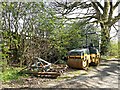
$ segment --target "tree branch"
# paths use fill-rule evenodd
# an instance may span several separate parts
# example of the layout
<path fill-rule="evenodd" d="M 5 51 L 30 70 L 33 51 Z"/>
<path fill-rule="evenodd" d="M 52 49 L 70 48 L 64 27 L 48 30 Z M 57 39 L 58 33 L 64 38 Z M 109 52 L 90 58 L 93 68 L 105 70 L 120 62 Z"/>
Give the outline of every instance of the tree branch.
<path fill-rule="evenodd" d="M 109 3 L 110 1 L 109 0 L 105 0 L 104 3 L 103 15 L 103 19 L 106 20 L 108 20 L 109 9 L 110 7 Z"/>
<path fill-rule="evenodd" d="M 119 4 L 120 4 L 120 0 L 118 0 L 114 6 L 113 5 L 113 9 L 114 11 Z"/>
<path fill-rule="evenodd" d="M 112 18 L 113 12 L 113 4 L 112 0 L 109 2 L 110 6 L 109 17 L 108 22 L 110 23 Z"/>
<path fill-rule="evenodd" d="M 104 9 L 102 5 L 96 0 L 95 1 L 99 7 L 103 10 Z"/>
<path fill-rule="evenodd" d="M 99 9 L 96 3 L 94 2 L 96 1 L 91 0 L 91 2 L 93 6 L 93 7 L 98 15 L 101 14 Z"/>
<path fill-rule="evenodd" d="M 120 18 L 120 12 L 117 17 L 116 15 L 114 18 L 113 17 L 111 24 L 110 22 L 110 26 L 111 26 L 117 22 Z"/>
<path fill-rule="evenodd" d="M 79 8 L 83 9 L 91 7 L 91 4 L 86 4 L 86 2 L 80 2 L 82 1 L 76 2 L 78 1 L 69 2 L 69 4 L 66 0 L 66 2 L 60 2 L 56 0 L 55 1 L 55 3 L 53 4 L 57 5 L 55 6 L 63 9 L 63 10 L 61 14 L 64 16 L 65 15 L 69 14 L 69 13 L 74 11 L 75 10 Z"/>
<path fill-rule="evenodd" d="M 89 16 L 79 17 L 71 18 L 65 17 L 65 19 L 85 19 L 92 18 L 97 19 L 97 17 L 93 15 Z M 61 19 L 63 18 L 59 18 L 57 19 Z"/>

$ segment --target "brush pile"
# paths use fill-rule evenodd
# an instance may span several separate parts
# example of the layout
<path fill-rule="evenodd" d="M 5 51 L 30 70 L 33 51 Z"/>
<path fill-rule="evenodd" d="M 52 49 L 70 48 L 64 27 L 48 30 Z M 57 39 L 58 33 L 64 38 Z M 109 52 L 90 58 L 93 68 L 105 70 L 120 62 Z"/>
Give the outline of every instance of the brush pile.
<path fill-rule="evenodd" d="M 65 72 L 63 71 L 66 71 L 68 67 L 67 65 L 59 64 L 52 64 L 38 57 L 36 57 L 34 63 L 33 63 L 27 68 L 27 72 L 25 73 L 30 74 L 37 76 L 44 77 L 52 78 L 56 78 L 62 74 Z"/>

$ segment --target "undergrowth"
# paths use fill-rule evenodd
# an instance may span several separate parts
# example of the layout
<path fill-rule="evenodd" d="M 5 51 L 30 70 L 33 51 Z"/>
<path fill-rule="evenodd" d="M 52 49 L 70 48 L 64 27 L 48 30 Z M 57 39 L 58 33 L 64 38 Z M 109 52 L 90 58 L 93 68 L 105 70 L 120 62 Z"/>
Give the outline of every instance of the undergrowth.
<path fill-rule="evenodd" d="M 4 82 L 8 82 L 12 80 L 16 80 L 20 78 L 21 77 L 27 77 L 29 75 L 26 74 L 22 74 L 18 72 L 22 69 L 21 68 L 17 68 L 13 67 L 15 68 L 11 67 L 7 67 L 9 68 L 6 68 L 4 72 L 0 72 L 0 81 Z"/>

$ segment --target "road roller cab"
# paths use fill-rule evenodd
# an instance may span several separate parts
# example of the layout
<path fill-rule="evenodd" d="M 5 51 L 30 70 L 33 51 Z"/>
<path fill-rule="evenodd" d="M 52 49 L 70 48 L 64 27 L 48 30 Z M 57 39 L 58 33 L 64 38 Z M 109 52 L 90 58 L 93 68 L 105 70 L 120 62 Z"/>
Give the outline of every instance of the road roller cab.
<path fill-rule="evenodd" d="M 100 61 L 100 54 L 98 50 L 99 49 L 97 49 L 94 47 L 89 47 L 90 54 L 91 64 L 95 65 L 99 65 Z"/>

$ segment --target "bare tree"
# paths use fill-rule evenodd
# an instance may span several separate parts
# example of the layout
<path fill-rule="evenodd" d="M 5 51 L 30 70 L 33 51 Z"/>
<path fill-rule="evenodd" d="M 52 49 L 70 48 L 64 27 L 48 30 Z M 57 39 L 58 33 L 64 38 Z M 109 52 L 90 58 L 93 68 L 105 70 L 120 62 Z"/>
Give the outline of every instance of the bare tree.
<path fill-rule="evenodd" d="M 120 0 L 117 0 L 114 4 L 112 0 L 101 0 L 105 2 L 103 2 L 96 0 L 79 0 L 75 1 L 71 0 L 65 0 L 67 1 L 63 0 L 61 1 L 55 0 L 57 1 L 53 2 L 53 6 L 56 7 L 57 13 L 57 14 L 61 14 L 63 16 L 67 19 L 85 19 L 85 20 L 90 22 L 92 23 L 96 23 L 100 25 L 101 29 L 101 54 L 106 54 L 104 53 L 108 52 L 108 48 L 110 41 L 111 37 L 110 36 L 110 31 L 112 26 L 116 29 L 114 26 L 116 22 L 120 19 L 120 12 L 118 12 L 118 15 L 114 16 L 115 11 L 118 7 L 119 3 L 120 5 Z M 74 15 L 72 14 L 76 14 L 76 17 L 68 17 L 68 15 Z M 116 30 L 117 32 L 119 31 L 117 30 Z"/>

